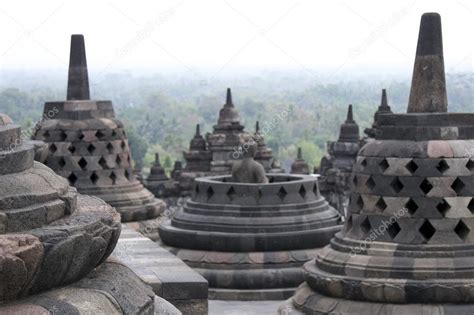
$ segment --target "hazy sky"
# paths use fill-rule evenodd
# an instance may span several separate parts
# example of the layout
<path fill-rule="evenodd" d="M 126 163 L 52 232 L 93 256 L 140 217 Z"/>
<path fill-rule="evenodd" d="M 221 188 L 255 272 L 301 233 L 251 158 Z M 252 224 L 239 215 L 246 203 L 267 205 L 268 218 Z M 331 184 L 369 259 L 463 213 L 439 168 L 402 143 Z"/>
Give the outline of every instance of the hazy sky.
<path fill-rule="evenodd" d="M 219 74 L 231 73 L 236 70 L 261 67 L 272 68 L 289 68 L 309 72 L 315 69 L 338 73 L 354 71 L 412 71 L 420 18 L 422 12 L 437 11 L 442 17 L 446 71 L 473 71 L 474 7 L 472 0 L 382 0 L 360 1 L 270 0 L 266 1 L 250 0 L 191 0 L 111 1 L 13 0 L 0 2 L 0 66 L 5 69 L 17 68 L 24 69 L 41 68 L 64 69 L 68 63 L 70 34 L 81 33 L 85 35 L 89 68 L 96 72 L 114 71 L 121 68 L 154 71 L 177 70 L 197 75 L 210 69 Z"/>

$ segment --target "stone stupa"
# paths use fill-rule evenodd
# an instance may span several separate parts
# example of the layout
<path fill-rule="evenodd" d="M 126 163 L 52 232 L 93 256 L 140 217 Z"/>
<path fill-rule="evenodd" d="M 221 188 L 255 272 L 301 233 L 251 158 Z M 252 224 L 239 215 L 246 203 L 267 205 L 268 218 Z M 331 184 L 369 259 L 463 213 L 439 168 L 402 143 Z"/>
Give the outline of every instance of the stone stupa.
<path fill-rule="evenodd" d="M 75 186 L 79 192 L 99 197 L 115 208 L 121 215 L 123 222 L 145 220 L 159 216 L 166 206 L 164 202 L 156 198 L 135 179 L 131 163 L 131 154 L 124 126 L 120 120 L 116 119 L 111 101 L 100 101 L 90 100 L 88 74 L 83 35 L 72 35 L 67 93 L 67 100 L 58 102 L 47 102 L 44 107 L 45 114 L 50 110 L 57 112 L 53 118 L 40 123 L 36 132 L 33 136 L 33 140 L 41 140 L 47 143 L 49 153 L 43 162 L 57 173 L 68 179 L 71 185 Z"/>
<path fill-rule="evenodd" d="M 155 196 L 159 198 L 163 198 L 172 195 L 175 189 L 175 185 L 174 181 L 169 178 L 166 174 L 164 169 L 161 164 L 159 154 L 155 152 L 155 161 L 152 167 L 151 167 L 149 176 L 146 178 L 146 182 L 145 184 L 146 188 L 150 190 Z"/>
<path fill-rule="evenodd" d="M 20 127 L 11 123 L 4 115 L 0 115 L 0 314 L 108 314 L 112 315 L 139 314 L 147 315 L 162 314 L 167 310 L 155 308 L 155 296 L 152 290 L 121 262 L 114 260 L 106 260 L 114 249 L 121 231 L 120 215 L 110 206 L 98 198 L 79 194 L 74 187 L 69 186 L 68 181 L 40 163 L 34 161 L 34 148 L 32 144 L 22 141 Z M 178 314 L 175 308 L 175 312 L 168 310 L 169 314 Z"/>
<path fill-rule="evenodd" d="M 212 154 L 212 158 L 210 170 L 213 174 L 230 174 L 233 162 L 235 160 L 240 158 L 240 154 L 237 150 L 240 146 L 242 142 L 242 135 L 245 135 L 244 127 L 240 122 L 239 114 L 232 101 L 231 88 L 227 89 L 226 101 L 219 113 L 218 123 L 213 128 L 213 132 L 206 135 L 209 150 Z"/>
<path fill-rule="evenodd" d="M 380 115 L 388 113 L 392 113 L 391 108 L 388 104 L 387 97 L 386 89 L 382 89 L 381 103 L 374 114 L 373 123 L 371 127 L 372 128 L 366 128 L 364 131 L 368 138 L 364 139 L 364 144 L 372 139 L 374 139 L 376 135 L 376 131 L 379 124 L 379 119 Z"/>
<path fill-rule="evenodd" d="M 280 308 L 281 314 L 474 314 L 474 158 L 465 154 L 474 144 L 474 113 L 448 113 L 444 70 L 441 19 L 438 13 L 425 13 L 421 20 L 411 91 L 406 114 L 380 114 L 375 141 L 370 142 L 360 150 L 354 172 L 354 184 L 348 218 L 344 228 L 316 258 L 304 266 L 305 281 L 292 299 Z"/>
<path fill-rule="evenodd" d="M 327 146 L 327 154 L 321 160 L 319 169 L 320 179 L 320 190 L 322 195 L 325 196 L 326 200 L 343 215 L 345 215 L 350 193 L 351 183 L 351 175 L 353 167 L 356 161 L 357 154 L 360 148 L 359 128 L 353 117 L 353 112 L 352 105 L 349 105 L 345 122 L 341 124 L 339 138 L 335 141 L 328 141 Z"/>
<path fill-rule="evenodd" d="M 296 160 L 292 163 L 290 173 L 293 174 L 302 174 L 306 175 L 310 174 L 309 166 L 308 166 L 307 162 L 303 159 L 301 147 L 298 147 L 297 156 Z"/>
<path fill-rule="evenodd" d="M 161 240 L 169 250 L 205 277 L 209 282 L 209 297 L 218 299 L 247 300 L 283 299 L 290 296 L 303 279 L 300 267 L 322 247 L 326 245 L 329 240 L 340 228 L 340 216 L 324 199 L 319 192 L 317 178 L 312 176 L 280 174 L 265 174 L 263 166 L 253 159 L 258 148 L 255 142 L 244 151 L 243 159 L 235 162 L 232 175 L 201 177 L 196 179 L 191 199 L 186 201 L 184 207 L 177 210 L 173 217 L 160 225 L 159 232 Z"/>
<path fill-rule="evenodd" d="M 273 158 L 272 149 L 268 147 L 266 145 L 264 137 L 260 130 L 259 120 L 258 122 L 257 120 L 255 127 L 254 139 L 258 143 L 258 147 L 255 159 L 258 162 L 263 166 L 266 172 L 273 172 L 275 173 L 281 171 L 277 169 L 276 169 L 272 171 L 272 166 Z"/>

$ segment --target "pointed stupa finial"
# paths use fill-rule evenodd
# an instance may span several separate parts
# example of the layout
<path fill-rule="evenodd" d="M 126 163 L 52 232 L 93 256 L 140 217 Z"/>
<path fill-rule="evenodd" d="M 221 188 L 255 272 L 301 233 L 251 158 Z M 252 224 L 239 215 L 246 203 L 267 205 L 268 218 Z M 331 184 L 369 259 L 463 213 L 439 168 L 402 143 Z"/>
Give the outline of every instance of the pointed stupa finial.
<path fill-rule="evenodd" d="M 160 162 L 159 153 L 155 153 L 155 165 L 160 165 Z"/>
<path fill-rule="evenodd" d="M 200 124 L 197 124 L 196 127 L 196 131 L 195 136 L 200 136 Z"/>
<path fill-rule="evenodd" d="M 260 132 L 259 121 L 256 121 L 255 132 L 255 133 L 259 133 Z"/>
<path fill-rule="evenodd" d="M 386 89 L 382 89 L 382 93 L 381 102 L 380 108 L 385 108 L 383 109 L 389 108 L 388 103 L 386 91 Z"/>
<path fill-rule="evenodd" d="M 302 148 L 300 147 L 298 147 L 297 158 L 297 159 L 301 160 L 302 158 Z"/>
<path fill-rule="evenodd" d="M 447 112 L 447 105 L 448 107 L 446 88 L 442 37 L 441 18 L 438 13 L 426 13 L 422 15 L 421 20 L 417 47 L 410 94 L 407 113 L 425 112 Z"/>
<path fill-rule="evenodd" d="M 231 89 L 229 88 L 227 88 L 226 103 L 226 105 L 234 106 L 233 105 L 231 91 Z"/>
<path fill-rule="evenodd" d="M 88 74 L 85 48 L 84 39 L 83 35 L 73 34 L 75 35 L 71 35 L 70 58 L 68 77 L 67 96 L 67 100 L 90 100 L 89 87 Z"/>
<path fill-rule="evenodd" d="M 353 111 L 352 104 L 349 104 L 348 106 L 347 115 L 346 122 L 354 122 L 353 117 Z"/>

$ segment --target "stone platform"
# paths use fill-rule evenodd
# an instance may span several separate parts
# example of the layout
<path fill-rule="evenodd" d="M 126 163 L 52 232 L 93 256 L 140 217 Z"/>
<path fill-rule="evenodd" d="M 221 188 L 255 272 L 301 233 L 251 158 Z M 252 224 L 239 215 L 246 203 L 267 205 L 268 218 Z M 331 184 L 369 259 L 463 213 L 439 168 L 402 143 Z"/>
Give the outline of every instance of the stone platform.
<path fill-rule="evenodd" d="M 127 227 L 123 226 L 122 233 L 112 256 L 122 261 L 153 289 L 154 293 L 170 302 L 184 314 L 189 314 L 196 315 L 207 314 L 208 308 L 207 302 L 208 294 L 208 282 L 200 275 L 175 256 L 152 241 L 131 229 Z"/>

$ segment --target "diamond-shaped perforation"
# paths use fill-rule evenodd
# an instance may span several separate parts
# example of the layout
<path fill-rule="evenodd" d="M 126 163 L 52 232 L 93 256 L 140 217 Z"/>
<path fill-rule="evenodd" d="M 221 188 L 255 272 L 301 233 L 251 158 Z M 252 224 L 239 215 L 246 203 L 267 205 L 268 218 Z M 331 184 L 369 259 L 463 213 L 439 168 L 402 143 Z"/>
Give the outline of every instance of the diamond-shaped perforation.
<path fill-rule="evenodd" d="M 425 178 L 422 182 L 419 187 L 423 192 L 426 195 L 430 192 L 433 187 L 431 183 Z"/>
<path fill-rule="evenodd" d="M 313 185 L 313 191 L 314 195 L 316 195 L 317 197 L 318 193 L 318 187 L 316 183 Z"/>
<path fill-rule="evenodd" d="M 77 177 L 74 173 L 72 173 L 67 177 L 68 179 L 70 184 L 73 185 L 74 185 L 78 178 Z"/>
<path fill-rule="evenodd" d="M 98 164 L 99 162 L 99 165 L 103 168 L 101 169 L 106 169 L 110 168 L 108 167 L 106 159 L 102 156 L 99 160 Z"/>
<path fill-rule="evenodd" d="M 101 130 L 97 130 L 99 131 L 96 131 L 95 136 L 98 140 L 101 140 L 105 135 Z"/>
<path fill-rule="evenodd" d="M 414 160 L 410 160 L 405 166 L 406 169 L 412 174 L 414 174 L 418 168 L 418 166 Z"/>
<path fill-rule="evenodd" d="M 195 188 L 194 190 L 196 195 L 199 194 L 200 190 L 198 183 L 197 185 L 196 183 Z"/>
<path fill-rule="evenodd" d="M 444 217 L 446 213 L 451 207 L 447 201 L 443 198 L 441 202 L 436 206 L 437 209 Z"/>
<path fill-rule="evenodd" d="M 465 186 L 464 182 L 459 178 L 455 178 L 457 179 L 452 183 L 451 188 L 455 191 L 457 195 L 461 195 L 463 190 Z"/>
<path fill-rule="evenodd" d="M 50 135 L 49 131 L 46 130 L 42 135 L 43 139 L 45 140 L 49 139 Z"/>
<path fill-rule="evenodd" d="M 80 139 L 78 140 L 83 140 L 85 137 L 85 135 L 81 132 L 78 138 Z"/>
<path fill-rule="evenodd" d="M 68 151 L 72 154 L 74 154 L 76 150 L 75 146 L 72 144 L 70 144 L 68 148 Z"/>
<path fill-rule="evenodd" d="M 82 170 L 86 170 L 88 162 L 87 164 L 87 162 L 84 158 L 80 158 L 79 162 L 78 160 L 78 165 L 80 166 Z"/>
<path fill-rule="evenodd" d="M 106 148 L 111 155 L 114 151 L 114 145 L 113 147 L 112 143 L 109 142 L 106 147 Z"/>
<path fill-rule="evenodd" d="M 132 174 L 127 170 L 129 169 L 125 169 L 124 174 L 124 175 L 127 179 L 127 180 L 131 181 L 132 179 Z"/>
<path fill-rule="evenodd" d="M 117 180 L 117 176 L 116 176 L 115 172 L 111 172 L 110 176 L 108 177 L 112 180 L 112 184 L 115 185 Z"/>
<path fill-rule="evenodd" d="M 119 166 L 120 167 L 122 163 L 122 160 L 118 154 L 116 157 L 116 162 L 117 166 Z"/>
<path fill-rule="evenodd" d="M 353 180 L 352 181 L 354 186 L 357 186 L 358 182 L 358 177 L 355 173 L 353 176 Z"/>
<path fill-rule="evenodd" d="M 456 226 L 454 230 L 454 232 L 458 235 L 461 240 L 465 241 L 467 237 L 470 232 L 470 229 L 461 219 Z"/>
<path fill-rule="evenodd" d="M 90 177 L 91 182 L 94 184 L 96 184 L 98 182 L 99 178 L 97 174 L 95 173 L 97 172 L 93 172 Z"/>
<path fill-rule="evenodd" d="M 474 214 L 474 198 L 471 198 L 471 199 L 467 207 L 468 207 L 468 209 L 472 212 L 470 213 Z"/>
<path fill-rule="evenodd" d="M 125 142 L 126 141 L 122 140 L 121 145 L 122 150 L 125 150 L 126 146 Z"/>
<path fill-rule="evenodd" d="M 469 171 L 473 171 L 474 169 L 474 163 L 470 158 L 466 164 L 466 167 Z"/>
<path fill-rule="evenodd" d="M 392 240 L 398 235 L 401 230 L 401 229 L 398 223 L 396 221 L 394 222 L 388 226 L 387 231 Z"/>
<path fill-rule="evenodd" d="M 226 195 L 228 196 L 231 201 L 235 199 L 236 193 L 236 192 L 233 186 L 231 186 L 227 191 Z"/>
<path fill-rule="evenodd" d="M 362 169 L 366 168 L 367 164 L 367 160 L 365 158 L 363 159 L 362 159 L 361 163 L 360 163 L 362 167 Z"/>
<path fill-rule="evenodd" d="M 362 210 L 364 206 L 364 202 L 361 196 L 359 195 L 357 199 L 356 204 L 359 210 Z"/>
<path fill-rule="evenodd" d="M 117 133 L 115 129 L 113 130 L 112 131 L 111 136 L 114 137 L 116 137 Z"/>
<path fill-rule="evenodd" d="M 395 177 L 390 184 L 390 186 L 395 193 L 399 193 L 404 187 L 403 183 L 400 181 L 398 177 Z"/>
<path fill-rule="evenodd" d="M 306 190 L 304 186 L 305 185 L 301 185 L 300 190 L 299 188 L 299 193 L 302 198 L 305 199 L 306 195 Z"/>
<path fill-rule="evenodd" d="M 58 162 L 58 164 L 61 168 L 65 168 L 63 167 L 67 164 L 66 163 L 63 157 L 61 157 Z"/>
<path fill-rule="evenodd" d="M 51 145 L 50 143 L 49 150 L 52 155 L 53 154 L 57 151 L 57 147 L 53 142 Z"/>
<path fill-rule="evenodd" d="M 436 231 L 432 224 L 427 220 L 425 220 L 423 224 L 420 226 L 419 231 L 420 233 L 426 241 L 429 241 L 435 233 Z"/>
<path fill-rule="evenodd" d="M 214 191 L 212 187 L 213 186 L 209 186 L 207 190 L 207 199 L 209 200 L 214 195 Z"/>
<path fill-rule="evenodd" d="M 410 198 L 405 205 L 405 207 L 410 215 L 412 215 L 417 211 L 418 207 L 418 206 L 414 200 Z"/>
<path fill-rule="evenodd" d="M 281 186 L 277 193 L 278 197 L 283 201 L 287 194 L 287 193 L 286 189 L 282 186 Z"/>
<path fill-rule="evenodd" d="M 365 218 L 362 222 L 360 226 L 362 232 L 366 235 L 370 232 L 371 228 L 371 225 L 369 220 L 368 217 L 365 217 Z"/>
<path fill-rule="evenodd" d="M 384 159 L 379 162 L 378 164 L 380 169 L 382 173 L 386 171 L 390 166 L 387 160 L 387 159 L 384 158 Z"/>
<path fill-rule="evenodd" d="M 365 184 L 367 188 L 370 188 L 368 189 L 373 190 L 375 188 L 376 184 L 372 177 L 370 176 L 367 180 Z"/>
<path fill-rule="evenodd" d="M 60 141 L 65 141 L 67 138 L 67 133 L 66 135 L 65 131 L 61 130 L 60 135 L 59 134 Z"/>
<path fill-rule="evenodd" d="M 449 168 L 449 165 L 444 159 L 439 161 L 436 167 L 441 174 L 445 173 Z"/>
<path fill-rule="evenodd" d="M 380 197 L 376 203 L 375 205 L 378 209 L 379 211 L 383 212 L 387 207 L 387 205 L 384 200 L 383 197 Z"/>
<path fill-rule="evenodd" d="M 96 149 L 96 147 L 91 143 L 90 143 L 87 148 L 88 152 L 91 154 L 93 154 Z"/>

